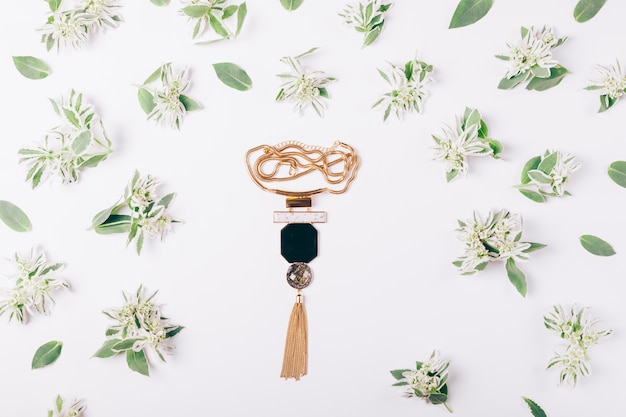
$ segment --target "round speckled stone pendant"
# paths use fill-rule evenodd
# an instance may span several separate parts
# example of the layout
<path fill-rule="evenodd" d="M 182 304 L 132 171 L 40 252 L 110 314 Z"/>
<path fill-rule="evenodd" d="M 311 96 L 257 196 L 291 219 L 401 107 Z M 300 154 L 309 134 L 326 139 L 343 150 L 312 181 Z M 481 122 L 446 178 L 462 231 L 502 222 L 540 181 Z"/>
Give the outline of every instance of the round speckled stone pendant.
<path fill-rule="evenodd" d="M 302 289 L 307 287 L 310 283 L 312 279 L 312 272 L 310 268 L 306 263 L 300 262 L 296 262 L 291 264 L 288 268 L 286 276 L 288 284 L 292 287 L 296 289 Z"/>

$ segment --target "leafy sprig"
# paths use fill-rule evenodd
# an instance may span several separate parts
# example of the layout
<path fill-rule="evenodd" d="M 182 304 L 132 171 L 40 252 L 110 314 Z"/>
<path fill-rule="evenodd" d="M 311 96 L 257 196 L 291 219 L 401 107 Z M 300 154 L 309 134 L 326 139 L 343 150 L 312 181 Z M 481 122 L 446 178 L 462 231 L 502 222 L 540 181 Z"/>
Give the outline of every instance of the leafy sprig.
<path fill-rule="evenodd" d="M 51 293 L 57 290 L 69 288 L 69 283 L 53 277 L 52 273 L 60 269 L 64 265 L 60 263 L 49 263 L 43 251 L 37 252 L 33 248 L 28 256 L 15 252 L 13 263 L 16 270 L 10 279 L 12 286 L 0 288 L 0 315 L 9 313 L 9 321 L 14 318 L 23 325 L 27 323 L 30 315 L 37 313 L 47 315 L 50 311 L 50 306 L 55 303 Z"/>
<path fill-rule="evenodd" d="M 460 175 L 465 175 L 468 169 L 467 156 L 484 156 L 489 155 L 496 159 L 499 159 L 499 154 L 502 150 L 502 146 L 500 142 L 494 139 L 489 138 L 488 133 L 488 128 L 477 109 L 466 108 L 463 117 L 457 117 L 455 127 L 445 126 L 443 134 L 438 136 L 432 134 L 433 140 L 436 142 L 434 159 L 441 161 L 446 163 L 446 178 L 449 183 Z"/>
<path fill-rule="evenodd" d="M 294 110 L 297 110 L 301 116 L 305 109 L 310 105 L 321 118 L 323 116 L 323 112 L 326 106 L 322 99 L 329 99 L 330 95 L 327 88 L 328 84 L 335 80 L 335 78 L 326 76 L 324 72 L 320 71 L 309 71 L 301 64 L 301 58 L 310 55 L 319 48 L 311 48 L 311 49 L 299 55 L 282 57 L 281 61 L 290 67 L 291 72 L 278 74 L 277 76 L 284 80 L 276 97 L 277 102 L 285 101 L 294 103 Z"/>
<path fill-rule="evenodd" d="M 390 371 L 392 375 L 397 381 L 393 386 L 400 386 L 405 387 L 405 396 L 422 398 L 429 403 L 436 405 L 441 404 L 450 412 L 453 412 L 447 404 L 448 396 L 448 389 L 447 385 L 449 362 L 441 360 L 437 351 L 433 351 L 427 362 L 416 362 L 416 370 L 400 369 Z"/>
<path fill-rule="evenodd" d="M 127 363 L 130 369 L 143 375 L 149 376 L 149 367 L 148 352 L 154 352 L 161 361 L 165 362 L 165 354 L 173 352 L 174 347 L 170 343 L 172 338 L 185 328 L 171 323 L 169 318 L 164 317 L 161 311 L 161 307 L 153 302 L 158 290 L 146 298 L 142 285 L 133 296 L 123 293 L 124 305 L 118 309 L 112 309 L 102 312 L 116 323 L 108 327 L 105 333 L 107 339 L 102 346 L 93 356 L 100 358 L 107 358 L 122 354 L 125 355 Z"/>
<path fill-rule="evenodd" d="M 359 0 L 358 4 L 347 4 L 339 16 L 343 18 L 345 23 L 364 35 L 363 43 L 362 47 L 370 45 L 378 38 L 382 31 L 385 23 L 384 16 L 385 12 L 391 7 L 392 3 L 383 4 L 381 0 Z"/>
<path fill-rule="evenodd" d="M 553 310 L 544 317 L 544 324 L 546 328 L 555 332 L 566 342 L 566 346 L 560 346 L 555 355 L 550 361 L 547 368 L 560 367 L 560 383 L 566 382 L 573 386 L 577 383 L 579 376 L 589 376 L 590 368 L 587 362 L 589 348 L 593 345 L 598 344 L 600 338 L 611 334 L 613 330 L 603 330 L 597 331 L 593 328 L 597 321 L 591 318 L 587 308 L 581 308 L 575 305 L 568 309 L 558 306 L 553 306 Z"/>
<path fill-rule="evenodd" d="M 385 94 L 377 101 L 373 104 L 372 109 L 380 106 L 385 107 L 383 119 L 385 122 L 390 114 L 394 113 L 398 119 L 401 119 L 403 114 L 408 112 L 415 111 L 420 114 L 422 110 L 422 104 L 427 94 L 425 87 L 434 80 L 429 75 L 434 70 L 432 66 L 415 58 L 406 63 L 404 66 L 399 66 L 389 63 L 391 68 L 388 73 L 378 69 L 378 71 L 382 78 L 392 87 L 392 91 Z"/>
<path fill-rule="evenodd" d="M 199 44 L 205 44 L 215 42 L 220 40 L 236 38 L 240 33 L 247 14 L 247 6 L 245 1 L 238 5 L 226 5 L 227 0 L 187 0 L 182 3 L 186 5 L 179 11 L 184 15 L 188 17 L 188 21 L 193 23 L 193 27 L 192 38 L 195 39 L 202 36 L 207 33 L 210 27 L 219 38 L 211 40 L 199 42 Z M 225 22 L 231 20 L 236 17 L 236 28 L 232 31 Z"/>
<path fill-rule="evenodd" d="M 75 399 L 68 403 L 58 394 L 55 400 L 55 404 L 53 409 L 48 411 L 48 417 L 81 417 L 86 407 L 85 401 L 81 399 L 80 401 Z"/>
<path fill-rule="evenodd" d="M 42 144 L 32 148 L 22 148 L 18 152 L 21 157 L 18 161 L 27 165 L 26 181 L 31 183 L 33 188 L 52 177 L 58 177 L 64 184 L 76 182 L 82 169 L 96 166 L 106 159 L 112 151 L 112 143 L 108 136 L 101 120 L 93 106 L 85 101 L 82 93 L 71 90 L 68 98 L 59 100 L 50 99 L 51 104 L 61 123 L 52 129 L 45 137 Z"/>
<path fill-rule="evenodd" d="M 80 0 L 75 3 L 74 7 L 61 10 L 62 0 L 47 0 L 51 11 L 45 24 L 41 29 L 43 33 L 41 40 L 46 46 L 47 50 L 55 49 L 58 51 L 63 47 L 70 45 L 78 49 L 88 42 L 90 36 L 98 31 L 109 27 L 116 28 L 123 19 L 117 11 L 119 7 L 114 0 Z"/>
<path fill-rule="evenodd" d="M 524 261 L 529 259 L 528 253 L 544 248 L 546 245 L 539 243 L 521 241 L 522 235 L 522 223 L 520 215 L 513 215 L 505 210 L 490 212 L 484 220 L 475 212 L 472 219 L 468 219 L 464 221 L 458 220 L 460 226 L 457 230 L 459 238 L 465 244 L 465 253 L 453 263 L 464 276 L 476 273 L 485 269 L 489 263 L 497 261 L 506 261 L 505 267 L 510 281 L 521 295 L 525 297 L 527 292 L 527 282 L 524 274 L 518 267 L 515 261 Z"/>
<path fill-rule="evenodd" d="M 504 78 L 500 82 L 497 88 L 507 90 L 527 81 L 526 90 L 532 90 L 543 91 L 558 85 L 567 74 L 568 70 L 560 65 L 557 61 L 553 59 L 551 50 L 561 45 L 566 41 L 566 37 L 560 38 L 555 35 L 552 27 L 545 25 L 542 29 L 521 27 L 521 34 L 522 39 L 515 44 L 507 44 L 509 51 L 504 55 L 496 55 L 496 58 L 509 62 L 510 66 Z"/>
<path fill-rule="evenodd" d="M 547 197 L 560 197 L 572 195 L 564 187 L 570 180 L 572 173 L 580 168 L 580 163 L 578 163 L 573 155 L 561 153 L 561 152 L 548 149 L 542 155 L 533 157 L 524 165 L 521 176 L 521 184 L 516 186 L 524 196 L 536 202 L 545 202 Z"/>
<path fill-rule="evenodd" d="M 598 112 L 603 112 L 607 110 L 617 103 L 622 96 L 626 93 L 626 76 L 623 72 L 619 61 L 616 59 L 616 64 L 607 66 L 597 66 L 598 78 L 592 82 L 592 84 L 584 88 L 587 90 L 598 91 L 600 92 L 600 107 Z"/>
<path fill-rule="evenodd" d="M 171 193 L 159 198 L 156 193 L 156 189 L 159 183 L 155 178 L 149 175 L 141 177 L 138 171 L 135 171 L 133 178 L 126 188 L 122 197 L 112 206 L 99 212 L 94 216 L 90 229 L 94 229 L 96 233 L 103 234 L 128 233 L 127 246 L 134 240 L 137 254 L 141 254 L 145 237 L 152 238 L 160 237 L 163 241 L 168 231 L 172 230 L 172 225 L 181 221 L 172 218 L 169 213 L 169 209 L 175 198 L 175 193 Z M 130 214 L 119 214 L 126 209 L 130 210 Z"/>
<path fill-rule="evenodd" d="M 155 70 L 138 88 L 138 99 L 141 107 L 146 114 L 148 120 L 153 119 L 158 123 L 161 122 L 173 128 L 180 129 L 184 117 L 187 112 L 194 111 L 202 109 L 202 105 L 198 102 L 183 93 L 189 88 L 190 83 L 187 78 L 187 68 L 177 73 L 173 73 L 171 63 L 166 63 Z M 158 81 L 160 81 L 161 87 L 153 85 Z"/>

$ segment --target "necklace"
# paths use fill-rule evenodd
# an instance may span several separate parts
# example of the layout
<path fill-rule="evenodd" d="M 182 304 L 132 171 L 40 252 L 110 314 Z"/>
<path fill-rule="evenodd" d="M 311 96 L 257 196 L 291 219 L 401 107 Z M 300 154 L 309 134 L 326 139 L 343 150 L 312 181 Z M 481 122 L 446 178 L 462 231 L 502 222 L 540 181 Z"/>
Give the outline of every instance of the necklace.
<path fill-rule="evenodd" d="M 353 148 L 343 142 L 336 142 L 330 147 L 311 146 L 295 141 L 289 141 L 274 145 L 261 145 L 247 151 L 245 158 L 248 171 L 252 179 L 262 190 L 286 197 L 286 211 L 274 211 L 274 223 L 287 223 L 281 230 L 281 255 L 289 264 L 286 275 L 287 283 L 297 290 L 296 300 L 290 316 L 286 339 L 281 377 L 299 379 L 308 371 L 308 332 L 306 314 L 301 290 L 309 286 L 313 276 L 309 263 L 317 257 L 318 233 L 313 223 L 326 223 L 326 212 L 311 210 L 313 196 L 320 193 L 343 194 L 355 178 L 360 162 Z"/>

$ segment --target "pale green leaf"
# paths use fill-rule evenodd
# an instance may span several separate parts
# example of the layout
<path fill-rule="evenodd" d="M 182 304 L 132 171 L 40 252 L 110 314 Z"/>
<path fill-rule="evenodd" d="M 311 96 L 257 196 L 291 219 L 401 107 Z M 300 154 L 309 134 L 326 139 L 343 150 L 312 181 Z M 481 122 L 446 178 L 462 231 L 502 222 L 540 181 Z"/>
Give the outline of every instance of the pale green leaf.
<path fill-rule="evenodd" d="M 537 170 L 532 170 L 528 171 L 528 175 L 531 180 L 533 180 L 539 183 L 544 184 L 551 184 L 552 182 L 552 177 L 551 177 L 540 170 L 536 169 Z"/>
<path fill-rule="evenodd" d="M 29 79 L 34 80 L 42 79 L 47 77 L 50 73 L 50 69 L 48 65 L 40 59 L 30 56 L 13 56 L 13 61 L 16 68 L 23 76 Z"/>
<path fill-rule="evenodd" d="M 138 99 L 141 107 L 143 111 L 147 114 L 151 113 L 156 105 L 154 101 L 154 97 L 152 93 L 148 90 L 144 88 L 140 87 L 138 91 Z"/>
<path fill-rule="evenodd" d="M 586 250 L 592 254 L 599 256 L 611 256 L 616 254 L 616 253 L 610 244 L 603 240 L 595 236 L 591 235 L 582 235 L 579 239 L 582 246 Z"/>
<path fill-rule="evenodd" d="M 121 339 L 110 339 L 112 340 L 107 340 L 102 346 L 96 353 L 94 353 L 93 357 L 102 358 L 106 358 L 111 357 L 116 355 L 121 352 L 116 352 L 111 349 L 113 345 L 117 344 L 120 340 Z"/>
<path fill-rule="evenodd" d="M 31 223 L 27 215 L 18 207 L 8 201 L 0 200 L 0 219 L 9 227 L 15 231 L 19 232 L 23 232 L 30 231 L 32 227 Z"/>
<path fill-rule="evenodd" d="M 37 369 L 42 368 L 51 364 L 57 360 L 61 353 L 62 349 L 62 342 L 58 341 L 51 341 L 44 344 L 38 348 L 33 357 L 31 365 L 31 369 Z"/>
<path fill-rule="evenodd" d="M 467 26 L 472 24 L 483 18 L 489 11 L 493 4 L 493 0 L 461 0 L 456 9 L 450 22 L 449 29 Z"/>
<path fill-rule="evenodd" d="M 72 143 L 72 149 L 76 155 L 79 155 L 85 151 L 88 147 L 91 142 L 92 138 L 92 134 L 89 130 L 85 130 L 76 137 Z"/>
<path fill-rule="evenodd" d="M 131 217 L 128 215 L 123 215 L 111 214 L 106 220 L 94 228 L 97 234 L 102 234 L 125 233 L 130 232 L 131 222 Z"/>
<path fill-rule="evenodd" d="M 213 64 L 214 69 L 218 78 L 226 85 L 236 90 L 243 91 L 249 90 L 252 86 L 252 81 L 246 72 L 241 68 L 235 64 L 227 62 Z"/>
<path fill-rule="evenodd" d="M 394 370 L 390 371 L 390 372 L 395 379 L 396 377 L 396 380 L 400 380 L 400 379 L 404 378 L 403 373 L 412 371 L 409 369 L 400 369 L 398 370 Z"/>
<path fill-rule="evenodd" d="M 138 353 L 132 350 L 128 350 L 126 353 L 126 360 L 129 367 L 132 370 L 146 376 L 149 376 L 149 368 L 145 353 L 141 349 Z"/>
<path fill-rule="evenodd" d="M 587 21 L 594 17 L 604 5 L 606 2 L 606 0 L 580 0 L 577 4 L 574 10 L 573 14 L 576 21 L 582 23 Z"/>
<path fill-rule="evenodd" d="M 510 281 L 516 288 L 521 295 L 525 297 L 527 292 L 527 285 L 526 278 L 524 274 L 517 266 L 513 258 L 508 258 L 506 264 L 506 269 L 508 277 Z"/>
<path fill-rule="evenodd" d="M 556 152 L 552 152 L 552 153 L 545 157 L 540 163 L 536 169 L 548 175 L 553 170 L 556 165 L 558 158 L 558 153 Z M 530 174 L 530 171 L 527 172 Z"/>
<path fill-rule="evenodd" d="M 626 161 L 615 161 L 609 166 L 608 171 L 609 176 L 614 182 L 622 187 L 626 188 Z"/>
<path fill-rule="evenodd" d="M 54 12 L 58 10 L 62 2 L 62 0 L 47 0 L 48 3 L 51 11 Z"/>
<path fill-rule="evenodd" d="M 550 88 L 557 86 L 563 79 L 568 73 L 568 70 L 560 66 L 550 68 L 550 76 L 546 78 L 540 78 L 536 77 L 532 78 L 526 87 L 527 90 L 545 91 Z"/>
<path fill-rule="evenodd" d="M 511 89 L 523 82 L 526 81 L 530 73 L 528 72 L 526 73 L 522 73 L 510 78 L 503 78 L 498 85 L 497 89 L 501 89 L 506 90 Z"/>
<path fill-rule="evenodd" d="M 522 194 L 526 197 L 536 202 L 540 203 L 545 202 L 545 197 L 541 194 L 532 190 L 524 189 L 523 188 L 519 190 L 521 194 Z"/>
<path fill-rule="evenodd" d="M 243 26 L 243 24 L 247 15 L 247 6 L 245 2 L 244 2 L 239 5 L 239 6 L 237 14 L 237 25 L 236 29 L 235 36 L 238 36 Z"/>
<path fill-rule="evenodd" d="M 170 2 L 170 0 L 151 0 L 152 3 L 158 6 L 165 6 L 169 4 Z"/>
<path fill-rule="evenodd" d="M 181 103 L 182 103 L 185 108 L 186 111 L 191 112 L 189 111 L 194 111 L 202 109 L 202 105 L 201 104 L 185 95 L 180 94 L 179 99 Z"/>
<path fill-rule="evenodd" d="M 530 179 L 528 175 L 528 171 L 536 169 L 539 165 L 541 161 L 541 156 L 536 156 L 527 161 L 522 170 L 521 178 L 521 182 L 522 184 L 526 184 L 530 182 Z"/>
<path fill-rule="evenodd" d="M 291 11 L 295 10 L 299 7 L 300 7 L 303 2 L 303 0 L 280 0 L 280 1 L 282 5 L 286 10 Z"/>
<path fill-rule="evenodd" d="M 200 5 L 196 4 L 194 5 L 190 5 L 183 8 L 182 12 L 186 15 L 193 18 L 200 18 L 204 17 L 208 15 L 211 9 L 211 7 L 207 5 Z"/>

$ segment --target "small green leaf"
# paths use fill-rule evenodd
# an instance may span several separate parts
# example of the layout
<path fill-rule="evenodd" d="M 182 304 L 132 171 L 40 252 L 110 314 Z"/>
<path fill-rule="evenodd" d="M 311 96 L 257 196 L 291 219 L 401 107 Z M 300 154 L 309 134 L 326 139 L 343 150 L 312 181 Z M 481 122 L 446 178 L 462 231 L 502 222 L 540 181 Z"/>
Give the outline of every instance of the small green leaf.
<path fill-rule="evenodd" d="M 112 346 L 120 342 L 120 339 L 110 339 L 112 340 L 107 340 L 102 346 L 96 353 L 94 353 L 93 357 L 102 358 L 106 358 L 114 356 L 121 352 L 112 351 Z"/>
<path fill-rule="evenodd" d="M 0 219 L 9 227 L 15 231 L 19 232 L 23 232 L 30 231 L 32 227 L 31 223 L 27 215 L 18 207 L 8 201 L 0 200 Z"/>
<path fill-rule="evenodd" d="M 200 5 L 194 4 L 196 5 L 190 5 L 183 8 L 182 12 L 186 15 L 193 18 L 201 18 L 207 16 L 211 10 L 211 7 L 207 5 Z"/>
<path fill-rule="evenodd" d="M 501 153 L 503 149 L 503 145 L 498 141 L 494 139 L 489 139 L 488 142 L 489 147 L 492 149 L 494 157 Z"/>
<path fill-rule="evenodd" d="M 179 95 L 179 99 L 180 101 L 188 112 L 202 109 L 202 105 L 201 104 L 185 95 L 180 94 L 182 95 Z"/>
<path fill-rule="evenodd" d="M 539 243 L 531 242 L 527 242 L 530 243 L 530 247 L 522 251 L 525 253 L 529 253 L 545 248 L 547 245 Z"/>
<path fill-rule="evenodd" d="M 166 329 L 166 333 L 165 338 L 171 338 L 175 336 L 181 331 L 185 328 L 182 326 L 176 326 L 176 327 L 168 329 Z"/>
<path fill-rule="evenodd" d="M 23 76 L 29 79 L 34 80 L 42 79 L 47 77 L 50 73 L 50 69 L 48 65 L 40 59 L 30 56 L 13 56 L 13 61 L 16 68 Z"/>
<path fill-rule="evenodd" d="M 126 360 L 129 367 L 132 370 L 146 376 L 149 376 L 149 368 L 145 353 L 141 349 L 138 353 L 132 350 L 128 350 L 126 353 Z"/>
<path fill-rule="evenodd" d="M 91 142 L 92 138 L 92 134 L 89 130 L 85 130 L 76 137 L 72 143 L 72 149 L 76 155 L 79 155 L 85 151 L 88 147 Z"/>
<path fill-rule="evenodd" d="M 525 189 L 519 189 L 520 193 L 524 195 L 526 197 L 536 202 L 541 203 L 545 202 L 545 197 L 541 194 L 537 192 L 531 190 Z"/>
<path fill-rule="evenodd" d="M 104 223 L 110 216 L 113 212 L 114 211 L 120 208 L 120 206 L 117 202 L 116 204 L 110 207 L 99 212 L 93 217 L 91 226 L 87 230 L 92 229 Z"/>
<path fill-rule="evenodd" d="M 300 7 L 303 2 L 303 0 L 280 0 L 280 1 L 282 5 L 286 10 L 291 11 L 295 10 Z"/>
<path fill-rule="evenodd" d="M 151 83 L 161 78 L 162 72 L 163 72 L 163 68 L 165 65 L 169 65 L 170 64 L 166 64 L 159 67 L 145 80 L 143 84 L 146 85 Z"/>
<path fill-rule="evenodd" d="M 449 29 L 467 26 L 472 24 L 483 18 L 489 11 L 493 4 L 493 0 L 461 0 L 456 9 L 450 22 Z"/>
<path fill-rule="evenodd" d="M 227 19 L 235 13 L 237 12 L 238 8 L 238 6 L 236 5 L 232 5 L 225 8 L 224 9 L 222 15 L 222 20 L 226 20 Z"/>
<path fill-rule="evenodd" d="M 227 62 L 213 64 L 214 69 L 218 78 L 226 85 L 234 89 L 241 91 L 248 91 L 252 86 L 252 81 L 245 71 L 235 64 Z"/>
<path fill-rule="evenodd" d="M 595 236 L 591 235 L 582 235 L 579 239 L 581 244 L 586 250 L 592 254 L 599 256 L 611 256 L 616 254 L 616 253 L 610 244 L 603 240 Z"/>
<path fill-rule="evenodd" d="M 546 413 L 543 410 L 539 405 L 532 400 L 528 398 L 524 397 L 522 397 L 528 406 L 533 416 L 534 417 L 547 417 Z"/>
<path fill-rule="evenodd" d="M 528 175 L 530 179 L 542 184 L 551 184 L 552 182 L 552 177 L 551 177 L 540 170 L 536 169 L 537 170 L 532 170 L 528 171 Z"/>
<path fill-rule="evenodd" d="M 79 168 L 95 167 L 96 166 L 101 162 L 107 158 L 108 154 L 98 154 L 100 155 L 95 155 L 90 157 L 82 162 L 79 166 Z"/>
<path fill-rule="evenodd" d="M 527 292 L 527 285 L 526 278 L 524 274 L 517 266 L 513 258 L 508 258 L 506 264 L 506 269 L 508 277 L 510 281 L 516 288 L 521 295 L 525 297 Z"/>
<path fill-rule="evenodd" d="M 152 3 L 158 6 L 165 6 L 169 4 L 170 2 L 170 0 L 151 0 Z"/>
<path fill-rule="evenodd" d="M 404 378 L 403 373 L 405 372 L 409 372 L 412 370 L 408 369 L 400 369 L 398 370 L 394 370 L 390 371 L 390 372 L 395 379 L 396 377 L 396 380 L 400 380 L 400 379 Z"/>
<path fill-rule="evenodd" d="M 209 22 L 214 31 L 219 35 L 224 38 L 228 38 L 228 33 L 221 21 L 212 14 L 209 14 Z"/>
<path fill-rule="evenodd" d="M 459 175 L 459 171 L 455 169 L 449 170 L 451 171 L 446 172 L 446 180 L 447 182 L 451 182 L 453 180 Z"/>
<path fill-rule="evenodd" d="M 81 128 L 79 120 L 77 116 L 73 110 L 69 108 L 63 108 L 63 112 L 65 116 L 66 119 L 73 125 L 78 128 Z"/>
<path fill-rule="evenodd" d="M 568 73 L 568 70 L 563 67 L 559 66 L 550 69 L 550 76 L 546 78 L 540 78 L 536 77 L 532 78 L 526 87 L 527 90 L 545 91 L 550 88 L 557 86 L 563 79 Z"/>
<path fill-rule="evenodd" d="M 131 223 L 131 217 L 128 215 L 123 215 L 111 214 L 104 222 L 94 228 L 97 234 L 103 234 L 126 233 L 130 231 Z"/>
<path fill-rule="evenodd" d="M 536 156 L 527 161 L 522 170 L 521 178 L 521 182 L 522 184 L 526 184 L 530 183 L 530 179 L 528 175 L 528 171 L 536 169 L 539 165 L 541 161 L 541 156 Z"/>
<path fill-rule="evenodd" d="M 383 26 L 381 25 L 370 31 L 368 33 L 365 38 L 363 43 L 363 47 L 371 45 L 379 36 L 382 31 Z"/>
<path fill-rule="evenodd" d="M 63 0 L 47 0 L 48 3 L 51 11 L 54 12 L 58 10 L 62 1 Z"/>
<path fill-rule="evenodd" d="M 170 193 L 161 198 L 156 205 L 163 206 L 167 209 L 175 197 L 176 195 L 176 193 Z"/>
<path fill-rule="evenodd" d="M 235 36 L 239 35 L 246 17 L 247 13 L 247 6 L 245 2 L 244 2 L 239 5 L 239 6 L 237 14 L 237 25 L 236 29 Z"/>
<path fill-rule="evenodd" d="M 622 187 L 626 188 L 626 161 L 615 161 L 609 166 L 608 171 L 609 176 L 614 182 Z"/>
<path fill-rule="evenodd" d="M 526 73 L 522 73 L 510 78 L 503 78 L 498 85 L 497 89 L 501 89 L 506 90 L 511 89 L 523 82 L 526 81 L 530 73 L 528 72 Z"/>
<path fill-rule="evenodd" d="M 115 352 L 127 351 L 128 350 L 133 348 L 134 344 L 143 339 L 132 338 L 134 339 L 129 339 L 121 340 L 111 346 L 111 350 Z"/>
<path fill-rule="evenodd" d="M 143 111 L 147 114 L 151 113 L 156 105 L 154 101 L 154 97 L 152 93 L 148 90 L 142 87 L 140 87 L 138 91 L 138 99 L 141 107 Z"/>
<path fill-rule="evenodd" d="M 57 360 L 61 353 L 62 349 L 62 342 L 58 341 L 51 341 L 44 344 L 38 348 L 33 357 L 31 365 L 31 369 L 37 369 L 42 368 L 51 364 Z"/>
<path fill-rule="evenodd" d="M 606 2 L 606 0 L 580 0 L 577 4 L 575 8 L 573 13 L 574 17 L 577 22 L 582 23 L 587 21 L 594 17 L 604 5 Z"/>

